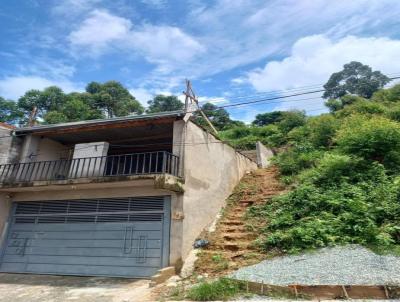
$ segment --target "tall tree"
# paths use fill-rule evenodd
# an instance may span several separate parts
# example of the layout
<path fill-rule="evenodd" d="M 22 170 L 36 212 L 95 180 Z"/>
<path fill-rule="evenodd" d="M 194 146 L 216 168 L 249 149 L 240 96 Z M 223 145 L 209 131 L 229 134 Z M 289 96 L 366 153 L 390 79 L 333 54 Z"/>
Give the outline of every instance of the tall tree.
<path fill-rule="evenodd" d="M 48 111 L 60 111 L 66 100 L 66 96 L 60 88 L 55 86 L 50 87 L 46 88 L 42 91 L 38 90 L 30 90 L 26 92 L 23 96 L 19 98 L 18 103 L 18 107 L 24 112 L 25 120 L 29 115 L 36 106 L 37 112 L 37 118 L 42 120 Z"/>
<path fill-rule="evenodd" d="M 175 96 L 171 95 L 172 96 L 158 95 L 157 96 L 153 98 L 153 100 L 148 101 L 149 106 L 146 112 L 149 113 L 163 112 L 181 110 L 184 108 L 184 104 Z"/>
<path fill-rule="evenodd" d="M 231 119 L 229 114 L 224 108 L 220 108 L 215 105 L 211 103 L 206 103 L 200 107 L 217 130 L 221 130 L 229 128 L 235 126 L 240 126 L 245 124 L 239 121 L 235 121 Z M 208 124 L 201 115 L 197 113 L 195 118 L 196 122 L 206 128 L 210 128 Z"/>
<path fill-rule="evenodd" d="M 282 120 L 283 116 L 283 112 L 281 111 L 272 111 L 274 112 L 270 112 L 259 114 L 257 114 L 254 121 L 253 120 L 252 124 L 258 126 L 262 126 L 276 123 Z"/>
<path fill-rule="evenodd" d="M 18 124 L 23 117 L 23 112 L 18 108 L 17 103 L 11 100 L 5 100 L 4 98 L 0 97 L 0 122 L 3 122 L 11 124 Z"/>
<path fill-rule="evenodd" d="M 336 99 L 348 94 L 354 94 L 366 98 L 370 98 L 373 94 L 373 93 L 382 88 L 391 80 L 379 71 L 373 71 L 368 65 L 364 65 L 359 62 L 353 61 L 344 65 L 342 71 L 334 73 L 331 75 L 327 83 L 323 86 L 325 90 L 323 97 L 327 99 Z"/>
<path fill-rule="evenodd" d="M 91 94 L 93 97 L 95 106 L 99 109 L 105 112 L 105 113 L 109 118 L 117 116 L 123 116 L 131 114 L 142 114 L 144 110 L 142 106 L 129 92 L 122 84 L 116 81 L 109 81 L 102 84 L 101 83 L 93 82 L 89 83 L 86 88 L 87 93 Z"/>

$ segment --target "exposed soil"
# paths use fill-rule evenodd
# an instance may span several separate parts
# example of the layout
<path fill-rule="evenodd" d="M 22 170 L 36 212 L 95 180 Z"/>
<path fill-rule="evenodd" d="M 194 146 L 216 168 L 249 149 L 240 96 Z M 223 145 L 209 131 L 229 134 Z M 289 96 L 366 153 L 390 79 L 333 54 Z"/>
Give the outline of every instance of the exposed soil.
<path fill-rule="evenodd" d="M 245 176 L 236 188 L 234 192 L 229 198 L 226 206 L 220 219 L 217 223 L 216 230 L 211 233 L 206 233 L 202 235 L 211 243 L 198 254 L 198 259 L 195 264 L 195 273 L 200 274 L 206 274 L 209 276 L 216 276 L 223 275 L 240 267 L 255 264 L 268 257 L 260 250 L 255 241 L 259 234 L 259 229 L 267 222 L 253 220 L 246 217 L 247 209 L 251 206 L 266 203 L 273 197 L 284 192 L 284 187 L 277 178 L 279 173 L 275 167 L 271 167 L 266 169 L 260 169 Z"/>

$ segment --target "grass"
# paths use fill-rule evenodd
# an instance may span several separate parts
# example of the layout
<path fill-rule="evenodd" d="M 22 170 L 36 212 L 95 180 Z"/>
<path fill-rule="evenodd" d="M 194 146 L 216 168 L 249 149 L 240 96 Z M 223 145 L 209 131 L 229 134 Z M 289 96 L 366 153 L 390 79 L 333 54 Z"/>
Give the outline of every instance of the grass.
<path fill-rule="evenodd" d="M 221 278 L 214 281 L 204 281 L 199 284 L 194 286 L 188 290 L 185 296 L 190 299 L 196 301 L 210 301 L 221 300 L 225 301 L 241 294 L 245 293 L 245 287 L 242 283 L 225 278 Z"/>

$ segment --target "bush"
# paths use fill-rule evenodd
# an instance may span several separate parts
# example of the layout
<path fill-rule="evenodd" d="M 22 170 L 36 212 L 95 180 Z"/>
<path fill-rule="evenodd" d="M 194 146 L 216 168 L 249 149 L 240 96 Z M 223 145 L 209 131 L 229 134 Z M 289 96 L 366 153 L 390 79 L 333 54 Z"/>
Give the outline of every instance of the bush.
<path fill-rule="evenodd" d="M 391 106 L 387 112 L 386 115 L 389 119 L 399 122 L 400 122 L 400 103 L 399 105 Z"/>
<path fill-rule="evenodd" d="M 262 245 L 267 250 L 274 248 L 289 252 L 296 252 L 303 249 L 315 248 L 339 244 L 354 243 L 369 245 L 387 245 L 400 243 L 399 228 L 392 228 L 399 223 L 400 206 L 398 200 L 398 187 L 391 182 L 385 175 L 378 180 L 360 182 L 354 185 L 343 180 L 339 184 L 330 181 L 328 186 L 323 187 L 313 181 L 303 183 L 293 191 L 289 193 L 274 199 L 257 212 L 269 222 L 263 231 Z M 344 171 L 343 166 L 347 160 L 343 160 L 336 171 Z"/>
<path fill-rule="evenodd" d="M 295 175 L 299 173 L 303 170 L 312 167 L 317 160 L 322 154 L 321 151 L 318 151 L 309 146 L 296 146 L 286 151 L 279 154 L 273 158 L 274 163 L 278 166 L 282 175 L 291 176 Z"/>
<path fill-rule="evenodd" d="M 335 139 L 340 151 L 346 153 L 365 158 L 365 159 L 377 161 L 384 164 L 388 168 L 392 170 L 397 170 L 400 166 L 399 158 L 400 160 L 400 124 L 385 118 L 381 117 L 352 116 L 345 121 L 345 122 L 338 132 Z"/>
<path fill-rule="evenodd" d="M 280 131 L 276 125 L 262 126 L 264 127 L 245 126 L 235 127 L 231 129 L 224 131 L 220 131 L 220 138 L 228 142 L 235 147 L 239 149 L 246 150 L 251 150 L 255 149 L 256 142 L 259 141 L 266 145 L 273 147 L 282 145 L 285 141 L 285 135 Z"/>
<path fill-rule="evenodd" d="M 377 115 L 381 115 L 386 113 L 387 112 L 387 108 L 383 105 L 379 103 L 366 100 L 362 101 L 360 101 L 353 104 L 344 108 L 344 109 L 338 112 L 337 113 L 338 116 L 342 118 L 349 116 L 353 114 Z"/>
<path fill-rule="evenodd" d="M 237 281 L 232 280 L 225 278 L 221 278 L 215 281 L 207 282 L 206 281 L 194 286 L 189 290 L 187 294 L 187 298 L 196 301 L 208 301 L 223 300 L 227 300 L 234 297 L 242 292 L 244 288 L 242 284 Z"/>
<path fill-rule="evenodd" d="M 379 91 L 375 92 L 371 98 L 371 100 L 379 102 L 396 102 L 400 101 L 400 84 L 397 84 L 391 88 L 378 90 Z"/>
<path fill-rule="evenodd" d="M 288 133 L 293 129 L 296 127 L 303 126 L 306 122 L 306 117 L 305 112 L 301 111 L 288 111 L 282 113 L 282 117 L 281 121 L 277 123 L 278 128 L 284 133 Z"/>
<path fill-rule="evenodd" d="M 334 116 L 326 114 L 320 116 L 309 118 L 307 122 L 304 126 L 295 128 L 287 134 L 289 141 L 294 142 L 301 144 L 305 142 L 309 142 L 311 144 L 316 148 L 324 148 L 328 147 L 332 144 L 333 138 L 336 132 L 339 127 L 339 122 Z"/>

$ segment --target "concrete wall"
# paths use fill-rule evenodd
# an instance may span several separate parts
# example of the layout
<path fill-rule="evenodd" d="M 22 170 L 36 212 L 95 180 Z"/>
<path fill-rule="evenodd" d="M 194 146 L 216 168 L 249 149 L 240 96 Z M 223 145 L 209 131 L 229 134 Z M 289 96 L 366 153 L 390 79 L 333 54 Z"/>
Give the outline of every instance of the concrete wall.
<path fill-rule="evenodd" d="M 0 164 L 9 163 L 13 163 L 18 162 L 19 157 L 21 149 L 22 139 L 14 136 L 11 136 L 12 132 L 12 130 L 11 129 L 0 126 Z"/>
<path fill-rule="evenodd" d="M 274 155 L 271 149 L 270 149 L 266 147 L 260 142 L 258 141 L 256 144 L 257 159 L 257 163 L 260 168 L 265 168 L 271 165 L 271 159 Z"/>
<path fill-rule="evenodd" d="M 66 158 L 68 154 L 67 150 L 65 146 L 53 140 L 46 138 L 40 138 L 38 142 L 37 152 L 37 156 L 35 157 L 35 161 L 51 161 L 58 160 L 62 158 L 64 159 Z"/>
<path fill-rule="evenodd" d="M 213 222 L 216 216 L 224 205 L 225 201 L 246 171 L 257 169 L 257 164 L 246 157 L 237 152 L 230 146 L 219 141 L 215 137 L 193 123 L 189 121 L 186 126 L 185 146 L 184 150 L 185 156 L 184 160 L 185 192 L 183 198 L 183 207 L 184 213 L 182 251 L 184 259 L 191 249 L 194 241 L 204 228 Z"/>

